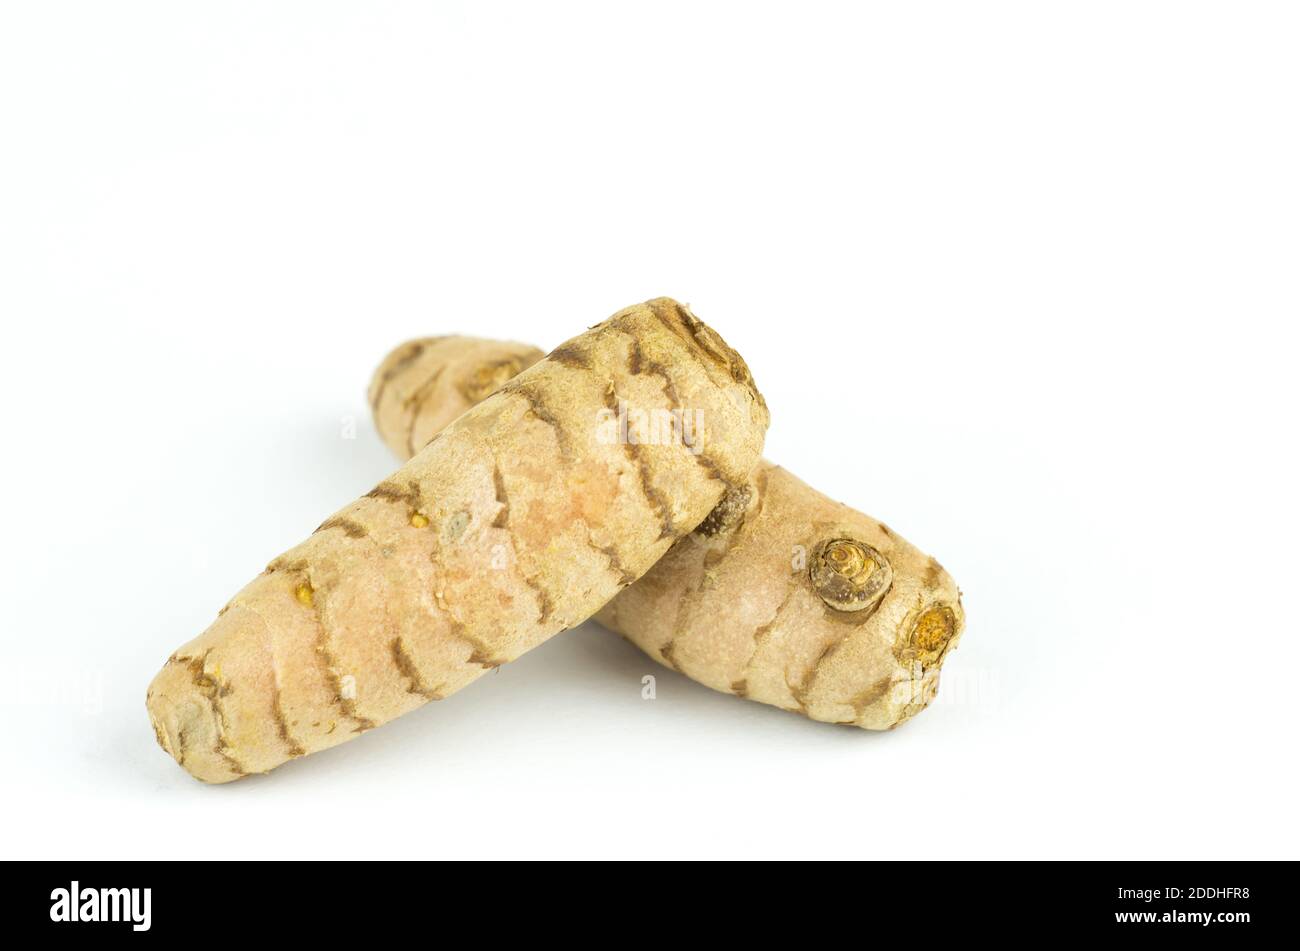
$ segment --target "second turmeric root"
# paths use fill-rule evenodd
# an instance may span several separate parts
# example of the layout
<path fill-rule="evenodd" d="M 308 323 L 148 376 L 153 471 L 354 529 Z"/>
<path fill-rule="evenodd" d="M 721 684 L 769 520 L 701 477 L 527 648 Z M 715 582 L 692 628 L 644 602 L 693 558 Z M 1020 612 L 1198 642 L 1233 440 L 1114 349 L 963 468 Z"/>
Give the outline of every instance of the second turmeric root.
<path fill-rule="evenodd" d="M 882 523 L 820 494 L 784 469 L 764 460 L 731 491 L 700 526 L 677 542 L 643 578 L 622 591 L 595 616 L 601 624 L 625 636 L 655 660 L 717 690 L 804 714 L 814 719 L 876 730 L 894 728 L 924 708 L 935 695 L 941 665 L 963 631 L 964 615 L 957 585 L 941 566 Z M 521 344 L 451 336 L 413 340 L 391 352 L 376 372 L 368 392 L 377 428 L 384 441 L 404 459 L 493 387 L 543 357 L 541 350 Z M 663 369 L 633 355 L 629 373 L 652 376 Z"/>

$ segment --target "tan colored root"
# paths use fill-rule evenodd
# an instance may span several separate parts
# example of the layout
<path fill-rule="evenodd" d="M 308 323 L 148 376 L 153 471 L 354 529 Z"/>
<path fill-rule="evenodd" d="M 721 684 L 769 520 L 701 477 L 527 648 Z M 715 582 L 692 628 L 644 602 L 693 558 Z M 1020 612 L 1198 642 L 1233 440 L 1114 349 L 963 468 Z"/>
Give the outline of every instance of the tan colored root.
<path fill-rule="evenodd" d="M 444 427 L 544 356 L 541 350 L 521 344 L 481 340 L 460 336 L 445 336 L 413 340 L 392 352 L 375 373 L 367 394 L 375 418 L 384 422 L 378 429 L 389 448 L 402 459 L 409 459 Z"/>
<path fill-rule="evenodd" d="M 950 575 L 936 562 L 876 520 L 825 497 L 777 465 L 763 460 L 743 483 L 736 486 L 695 531 L 685 536 L 640 580 L 623 591 L 595 615 L 602 624 L 628 638 L 658 662 L 712 688 L 807 715 L 813 719 L 874 729 L 892 729 L 924 708 L 935 695 L 942 661 L 958 641 L 965 620 L 959 592 Z M 432 350 L 422 363 L 401 368 L 392 378 L 403 392 L 415 392 L 428 378 L 474 376 L 509 359 L 528 359 L 519 345 L 477 340 L 467 361 L 450 350 Z M 376 408 L 376 424 L 387 442 L 402 452 L 400 435 L 410 423 L 395 396 Z M 658 368 L 643 361 L 640 373 L 654 375 Z M 386 359 L 381 375 L 405 348 Z"/>
<path fill-rule="evenodd" d="M 624 310 L 566 344 L 489 395 L 462 386 L 483 368 L 475 362 L 471 375 L 419 364 L 425 350 L 412 346 L 387 363 L 371 392 L 378 412 L 395 405 L 417 420 L 440 418 L 425 402 L 440 397 L 443 379 L 468 401 L 484 397 L 374 490 L 332 516 L 306 541 L 272 561 L 267 570 L 236 595 L 208 630 L 176 651 L 149 687 L 147 707 L 160 743 L 189 773 L 208 782 L 225 782 L 330 747 L 460 688 L 587 617 L 643 573 L 744 479 L 759 457 L 768 413 L 742 360 L 688 311 L 666 298 Z M 601 408 L 621 401 L 663 414 L 688 406 L 706 421 L 702 454 L 679 442 L 628 444 L 606 438 Z M 440 382 L 420 398 L 401 376 L 416 366 Z M 472 341 L 434 343 L 445 355 L 477 356 Z M 532 359 L 527 347 L 501 349 L 522 365 Z M 408 447 L 412 422 L 403 418 L 396 448 Z M 487 372 L 484 386 L 503 383 Z M 662 375 L 640 371 L 652 363 Z"/>

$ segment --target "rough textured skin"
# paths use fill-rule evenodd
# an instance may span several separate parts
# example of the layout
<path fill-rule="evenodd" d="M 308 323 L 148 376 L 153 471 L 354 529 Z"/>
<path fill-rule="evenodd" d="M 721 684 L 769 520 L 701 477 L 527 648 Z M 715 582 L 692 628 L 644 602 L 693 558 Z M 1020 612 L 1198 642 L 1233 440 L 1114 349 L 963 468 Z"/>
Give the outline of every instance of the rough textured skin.
<path fill-rule="evenodd" d="M 892 729 L 924 708 L 936 693 L 941 662 L 959 639 L 964 622 L 959 590 L 944 568 L 881 523 L 820 494 L 777 465 L 762 460 L 743 484 L 738 484 L 696 530 L 680 540 L 643 578 L 624 590 L 595 616 L 603 625 L 625 636 L 657 661 L 715 689 L 801 713 L 818 720 L 875 729 Z M 393 372 L 389 389 L 410 394 L 433 376 L 477 376 L 509 359 L 524 359 L 522 345 L 477 341 L 471 351 L 466 344 L 427 351 L 424 360 Z M 374 413 L 381 435 L 401 454 L 409 421 L 398 398 L 392 397 Z M 386 360 L 375 378 L 377 382 L 413 344 L 406 344 Z"/>
<path fill-rule="evenodd" d="M 597 621 L 622 634 L 656 660 L 712 688 L 807 715 L 815 720 L 889 730 L 922 710 L 936 694 L 941 663 L 958 641 L 964 620 L 959 591 L 949 574 L 935 561 L 877 521 L 817 492 L 786 470 L 764 460 L 753 474 L 749 499 L 730 524 L 710 536 L 699 530 L 685 537 L 638 582 L 622 592 L 596 615 Z M 826 543 L 843 540 L 865 544 L 882 556 L 886 566 L 872 571 L 888 578 L 878 600 L 858 611 L 845 611 L 828 605 L 811 571 Z"/>
<path fill-rule="evenodd" d="M 590 615 L 647 570 L 747 477 L 759 457 L 769 414 L 743 362 L 717 335 L 672 301 L 658 300 L 624 310 L 562 346 L 462 415 L 373 491 L 327 519 L 309 539 L 281 556 L 230 601 L 210 628 L 174 653 L 148 689 L 147 705 L 160 745 L 193 775 L 208 782 L 226 782 L 342 742 L 434 699 L 443 698 Z M 705 426 L 702 453 L 679 442 L 635 445 L 608 439 L 598 411 L 620 401 L 663 413 L 682 407 L 700 411 Z M 392 398 L 418 416 L 422 404 L 390 374 L 405 358 L 398 356 L 375 385 L 376 406 Z M 445 346 L 447 354 L 477 352 L 458 344 Z M 409 422 L 396 445 L 406 445 Z"/>

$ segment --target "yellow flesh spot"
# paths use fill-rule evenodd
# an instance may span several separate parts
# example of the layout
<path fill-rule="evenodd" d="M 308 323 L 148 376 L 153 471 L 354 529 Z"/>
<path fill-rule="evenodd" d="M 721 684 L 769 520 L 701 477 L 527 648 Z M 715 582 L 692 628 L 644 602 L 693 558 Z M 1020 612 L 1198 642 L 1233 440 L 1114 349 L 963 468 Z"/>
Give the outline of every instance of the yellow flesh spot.
<path fill-rule="evenodd" d="M 295 596 L 298 601 L 305 606 L 311 606 L 313 603 L 313 590 L 310 584 L 304 583 L 297 586 L 295 592 Z"/>
<path fill-rule="evenodd" d="M 915 631 L 915 644 L 918 649 L 928 654 L 936 653 L 942 650 L 954 633 L 955 621 L 951 611 L 944 606 L 936 606 L 925 611 L 918 619 Z"/>
<path fill-rule="evenodd" d="M 419 528 L 423 528 L 427 527 L 429 523 L 429 519 L 419 512 L 412 514 L 410 520 L 410 524 L 414 527 Z"/>

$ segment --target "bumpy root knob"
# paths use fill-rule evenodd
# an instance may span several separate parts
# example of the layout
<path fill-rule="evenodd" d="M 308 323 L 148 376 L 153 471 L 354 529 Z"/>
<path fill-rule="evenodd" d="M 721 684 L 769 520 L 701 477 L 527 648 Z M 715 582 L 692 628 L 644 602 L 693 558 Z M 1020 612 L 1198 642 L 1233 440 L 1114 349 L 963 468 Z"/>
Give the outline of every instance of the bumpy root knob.
<path fill-rule="evenodd" d="M 695 531 L 699 536 L 710 537 L 733 530 L 741 521 L 753 496 L 753 492 L 750 486 L 746 485 L 728 491 L 717 505 Z"/>
<path fill-rule="evenodd" d="M 841 538 L 822 542 L 815 552 L 809 568 L 811 583 L 826 604 L 835 610 L 857 612 L 872 608 L 878 604 L 892 583 L 892 570 L 887 559 L 872 547 L 856 540 Z"/>

